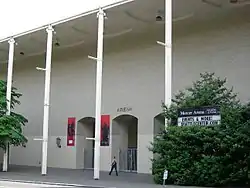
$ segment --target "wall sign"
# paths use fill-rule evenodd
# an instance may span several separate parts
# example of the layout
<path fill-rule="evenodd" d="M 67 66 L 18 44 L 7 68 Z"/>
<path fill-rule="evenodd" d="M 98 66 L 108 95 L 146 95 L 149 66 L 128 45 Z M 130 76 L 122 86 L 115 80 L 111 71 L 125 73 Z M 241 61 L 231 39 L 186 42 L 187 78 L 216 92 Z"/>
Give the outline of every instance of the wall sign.
<path fill-rule="evenodd" d="M 102 115 L 101 118 L 101 144 L 100 142 L 101 146 L 109 146 L 110 138 L 110 115 Z"/>
<path fill-rule="evenodd" d="M 122 108 L 117 108 L 117 112 L 128 112 L 132 111 L 132 107 L 120 107 Z"/>
<path fill-rule="evenodd" d="M 75 146 L 75 130 L 76 118 L 72 117 L 68 118 L 67 134 L 67 146 Z"/>
<path fill-rule="evenodd" d="M 220 124 L 221 120 L 220 109 L 219 107 L 202 107 L 198 108 L 192 108 L 180 109 L 178 112 L 178 126 L 183 126 L 200 125 L 204 126 L 211 125 L 216 125 Z"/>

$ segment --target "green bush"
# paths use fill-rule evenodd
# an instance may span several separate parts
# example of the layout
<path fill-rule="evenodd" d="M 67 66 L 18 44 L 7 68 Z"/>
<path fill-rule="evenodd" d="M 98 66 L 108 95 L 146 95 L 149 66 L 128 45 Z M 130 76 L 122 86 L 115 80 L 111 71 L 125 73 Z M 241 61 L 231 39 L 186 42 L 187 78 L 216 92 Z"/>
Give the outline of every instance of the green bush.
<path fill-rule="evenodd" d="M 11 93 L 11 110 L 10 115 L 6 115 L 7 109 L 7 102 L 6 98 L 7 84 L 4 80 L 0 80 L 0 147 L 4 150 L 8 149 L 7 148 L 7 144 L 15 146 L 18 146 L 26 144 L 28 140 L 27 139 L 23 134 L 23 128 L 28 121 L 23 115 L 14 112 L 14 108 L 18 105 L 20 104 L 19 98 L 23 95 L 22 94 L 18 92 L 16 88 L 12 86 Z"/>
<path fill-rule="evenodd" d="M 155 155 L 154 155 L 152 172 L 156 183 L 162 183 L 163 172 L 166 168 L 169 172 L 167 183 L 172 184 L 184 185 L 207 186 L 238 185 L 247 185 L 250 179 L 249 175 L 250 153 L 250 105 L 243 106 L 237 99 L 237 95 L 233 93 L 233 90 L 225 87 L 226 81 L 216 77 L 213 73 L 203 73 L 198 81 L 194 82 L 192 86 L 184 91 L 177 94 L 173 100 L 171 107 L 169 109 L 163 104 L 163 113 L 166 118 L 171 120 L 169 125 L 166 130 L 156 137 L 152 145 L 151 149 Z M 208 106 L 216 106 L 220 106 L 221 114 L 221 124 L 216 126 L 189 126 L 183 127 L 177 126 L 177 112 L 178 108 Z"/>

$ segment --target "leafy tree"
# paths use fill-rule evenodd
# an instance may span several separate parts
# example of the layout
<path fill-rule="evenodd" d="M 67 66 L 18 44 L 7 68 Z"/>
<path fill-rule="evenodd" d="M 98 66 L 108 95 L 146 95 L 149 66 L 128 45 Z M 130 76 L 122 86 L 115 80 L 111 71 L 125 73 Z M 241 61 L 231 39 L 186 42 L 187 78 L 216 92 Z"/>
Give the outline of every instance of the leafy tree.
<path fill-rule="evenodd" d="M 228 185 L 236 184 L 239 185 L 243 184 L 245 185 L 249 182 L 250 142 L 250 105 L 245 106 L 241 104 L 233 90 L 226 87 L 226 79 L 217 78 L 214 73 L 205 73 L 200 75 L 200 79 L 193 83 L 192 87 L 178 93 L 173 100 L 170 109 L 163 105 L 163 113 L 166 118 L 170 120 L 170 126 L 158 136 L 156 136 L 151 149 L 156 156 L 153 160 L 153 172 L 154 178 L 157 183 L 162 183 L 162 176 L 165 169 L 169 171 L 168 183 L 187 185 L 207 186 Z M 179 108 L 194 107 L 199 107 L 201 106 L 219 106 L 221 113 L 221 124 L 216 126 L 191 126 L 183 127 L 177 126 L 177 111 Z"/>
<path fill-rule="evenodd" d="M 27 139 L 23 134 L 22 128 L 28 121 L 25 117 L 20 114 L 13 112 L 15 106 L 21 103 L 18 99 L 23 95 L 21 93 L 17 92 L 17 89 L 13 87 L 11 93 L 11 111 L 10 115 L 6 115 L 7 111 L 7 105 L 6 94 L 7 86 L 6 82 L 1 80 L 0 83 L 0 148 L 6 150 L 6 143 L 8 143 L 11 145 L 17 146 L 25 144 L 27 141 Z"/>

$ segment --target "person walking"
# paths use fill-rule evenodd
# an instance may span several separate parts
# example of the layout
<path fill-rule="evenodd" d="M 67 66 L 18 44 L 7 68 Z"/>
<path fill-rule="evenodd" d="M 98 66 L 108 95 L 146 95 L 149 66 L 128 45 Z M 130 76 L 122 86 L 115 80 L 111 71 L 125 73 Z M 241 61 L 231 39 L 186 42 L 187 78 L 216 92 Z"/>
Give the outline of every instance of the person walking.
<path fill-rule="evenodd" d="M 117 164 L 115 156 L 114 157 L 112 161 L 111 168 L 111 169 L 109 173 L 110 176 L 115 168 L 116 176 L 118 176 L 117 168 Z"/>

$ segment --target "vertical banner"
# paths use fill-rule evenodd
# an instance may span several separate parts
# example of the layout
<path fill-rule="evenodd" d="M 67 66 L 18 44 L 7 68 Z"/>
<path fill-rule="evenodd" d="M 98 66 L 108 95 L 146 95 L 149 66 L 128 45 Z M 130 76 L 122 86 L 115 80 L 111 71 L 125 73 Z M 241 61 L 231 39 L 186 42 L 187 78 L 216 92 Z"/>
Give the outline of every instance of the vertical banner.
<path fill-rule="evenodd" d="M 72 117 L 68 118 L 67 133 L 67 146 L 75 146 L 75 126 L 76 118 Z"/>
<path fill-rule="evenodd" d="M 110 136 L 110 115 L 102 115 L 101 118 L 101 146 L 109 146 Z"/>

